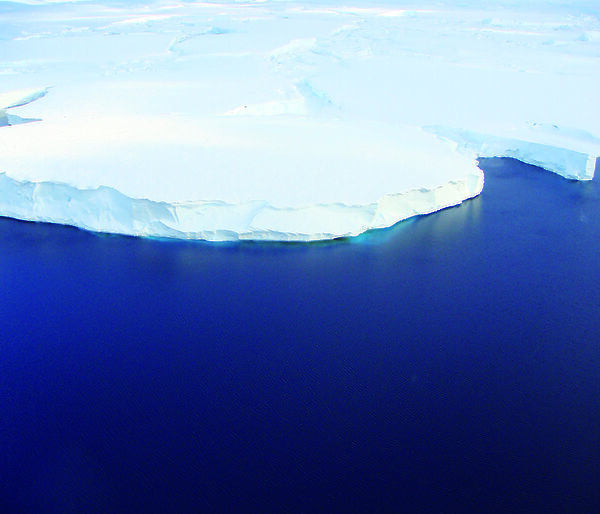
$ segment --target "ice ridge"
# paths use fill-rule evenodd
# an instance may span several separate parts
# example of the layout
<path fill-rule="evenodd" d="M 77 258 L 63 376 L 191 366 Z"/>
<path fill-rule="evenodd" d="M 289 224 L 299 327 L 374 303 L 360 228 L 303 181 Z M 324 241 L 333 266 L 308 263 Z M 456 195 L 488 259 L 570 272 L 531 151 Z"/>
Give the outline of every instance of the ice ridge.
<path fill-rule="evenodd" d="M 46 87 L 47 88 L 36 88 L 16 90 L 0 93 L 0 126 L 5 126 L 20 123 L 26 121 L 36 121 L 38 120 L 20 118 L 20 117 L 8 114 L 7 110 L 12 108 L 24 106 L 46 95 L 50 88 Z"/>

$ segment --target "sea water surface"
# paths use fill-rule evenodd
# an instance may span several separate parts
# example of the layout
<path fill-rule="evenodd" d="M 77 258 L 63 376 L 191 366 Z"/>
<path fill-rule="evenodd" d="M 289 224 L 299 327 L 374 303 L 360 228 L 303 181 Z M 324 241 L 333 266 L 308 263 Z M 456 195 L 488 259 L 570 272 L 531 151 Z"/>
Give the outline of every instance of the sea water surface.
<path fill-rule="evenodd" d="M 0 511 L 10 513 L 181 512 L 595 512 L 600 503 L 600 182 L 577 183 L 509 159 L 482 160 L 487 179 L 482 196 L 455 207 L 355 239 L 307 245 L 189 243 L 96 235 L 72 228 L 0 219 Z"/>

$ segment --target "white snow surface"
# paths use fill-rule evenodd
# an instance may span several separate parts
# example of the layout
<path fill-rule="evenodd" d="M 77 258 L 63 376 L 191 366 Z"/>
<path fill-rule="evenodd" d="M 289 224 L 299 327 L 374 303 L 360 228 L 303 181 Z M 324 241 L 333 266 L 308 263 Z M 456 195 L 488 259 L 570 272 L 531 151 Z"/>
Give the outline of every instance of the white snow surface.
<path fill-rule="evenodd" d="M 457 204 L 482 192 L 483 174 L 476 165 L 476 157 L 507 156 L 538 165 L 571 179 L 591 180 L 600 151 L 600 8 L 595 1 L 453 1 L 249 1 L 65 2 L 35 0 L 0 2 L 0 215 L 22 219 L 69 224 L 96 231 L 136 235 L 221 240 L 240 239 L 306 241 L 351 236 Z"/>

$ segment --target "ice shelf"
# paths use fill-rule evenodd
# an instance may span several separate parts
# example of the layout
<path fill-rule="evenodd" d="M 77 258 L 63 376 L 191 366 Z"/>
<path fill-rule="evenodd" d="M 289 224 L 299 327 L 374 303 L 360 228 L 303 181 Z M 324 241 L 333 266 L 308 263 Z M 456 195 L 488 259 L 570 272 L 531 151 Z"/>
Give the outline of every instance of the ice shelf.
<path fill-rule="evenodd" d="M 599 154 L 600 8 L 591 1 L 513 2 L 425 1 L 246 1 L 113 3 L 107 0 L 70 2 L 30 0 L 21 2 L 2 2 L 0 81 L 0 216 L 68 224 L 95 231 L 149 236 L 220 240 L 240 239 L 306 241 L 352 236 L 460 203 L 481 193 L 484 176 L 475 163 L 478 157 L 505 156 L 536 164 L 570 179 L 591 180 Z"/>

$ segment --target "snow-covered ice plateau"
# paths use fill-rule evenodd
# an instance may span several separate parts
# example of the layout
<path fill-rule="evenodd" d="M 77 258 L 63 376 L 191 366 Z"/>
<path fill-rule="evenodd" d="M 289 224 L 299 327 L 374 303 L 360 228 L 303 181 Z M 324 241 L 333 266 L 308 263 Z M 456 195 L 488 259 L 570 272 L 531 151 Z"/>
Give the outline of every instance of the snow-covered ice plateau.
<path fill-rule="evenodd" d="M 504 156 L 535 164 L 570 179 L 591 180 L 600 154 L 600 4 L 595 0 L 492 0 L 485 2 L 449 0 L 383 0 L 113 1 L 0 0 L 0 216 L 68 224 L 99 232 L 193 239 L 307 241 L 352 236 L 460 203 L 481 193 L 484 175 L 477 166 L 477 157 Z"/>

